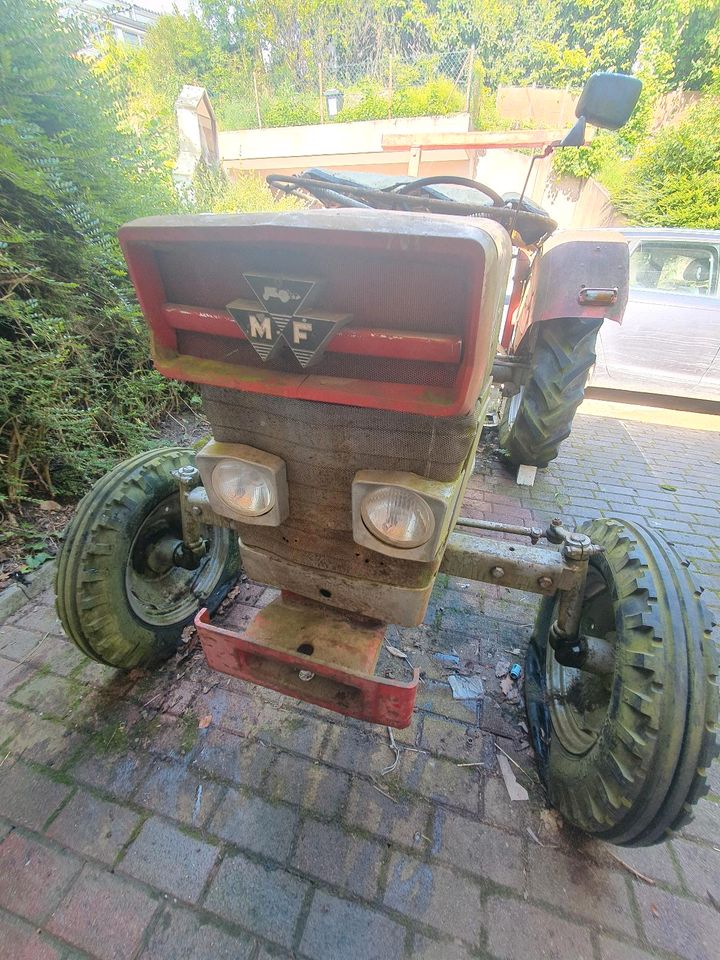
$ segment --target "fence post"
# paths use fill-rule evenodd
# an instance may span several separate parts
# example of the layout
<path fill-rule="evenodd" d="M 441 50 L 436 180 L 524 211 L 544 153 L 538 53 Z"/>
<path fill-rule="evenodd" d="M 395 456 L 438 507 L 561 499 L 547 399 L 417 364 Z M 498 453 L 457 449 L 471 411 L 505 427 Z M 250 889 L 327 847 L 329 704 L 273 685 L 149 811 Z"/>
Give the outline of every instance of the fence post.
<path fill-rule="evenodd" d="M 320 99 L 320 122 L 325 123 L 324 114 L 324 94 L 323 71 L 322 61 L 320 59 L 318 63 L 319 95 Z"/>
<path fill-rule="evenodd" d="M 388 109 L 388 118 L 390 118 L 392 114 L 393 81 L 393 56 L 391 51 L 389 58 L 389 86 Z"/>
<path fill-rule="evenodd" d="M 466 100 L 466 112 L 470 113 L 472 96 L 472 82 L 474 65 L 475 45 L 473 44 L 468 52 L 467 63 Z"/>
<path fill-rule="evenodd" d="M 256 110 L 257 120 L 258 124 L 258 128 L 262 128 L 262 123 L 259 100 L 257 81 L 256 71 L 253 71 L 253 81 L 254 95 Z"/>

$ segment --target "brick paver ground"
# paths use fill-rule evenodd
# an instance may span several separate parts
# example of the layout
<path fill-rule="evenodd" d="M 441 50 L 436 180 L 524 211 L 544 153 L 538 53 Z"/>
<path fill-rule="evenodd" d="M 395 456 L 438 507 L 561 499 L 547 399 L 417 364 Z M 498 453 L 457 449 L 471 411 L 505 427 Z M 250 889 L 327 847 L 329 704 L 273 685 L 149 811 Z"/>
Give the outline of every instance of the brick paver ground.
<path fill-rule="evenodd" d="M 200 655 L 173 661 L 156 673 L 124 675 L 88 662 L 63 639 L 48 593 L 0 627 L 0 956 L 5 960 L 65 960 L 84 956 L 109 960 L 268 960 L 293 957 L 305 960 L 468 960 L 472 958 L 594 960 L 711 960 L 720 950 L 720 774 L 714 769 L 711 795 L 701 802 L 695 822 L 669 843 L 643 851 L 615 850 L 576 835 L 547 810 L 537 784 L 519 707 L 505 700 L 493 669 L 500 655 L 521 661 L 536 607 L 535 597 L 440 577 L 424 626 L 392 635 L 424 673 L 413 726 L 396 737 L 402 750 L 395 770 L 386 730 L 349 721 L 209 672 Z M 481 455 L 463 512 L 472 516 L 543 523 L 558 514 L 575 521 L 602 513 L 639 518 L 664 530 L 691 561 L 714 610 L 720 613 L 720 438 L 719 434 L 581 415 L 560 459 L 540 474 L 533 490 L 518 487 L 496 460 Z M 475 709 L 451 699 L 445 653 L 475 665 L 486 681 L 486 701 Z M 510 802 L 497 767 L 496 743 L 528 771 L 529 802 Z M 263 604 L 268 595 L 248 585 L 244 599 Z"/>

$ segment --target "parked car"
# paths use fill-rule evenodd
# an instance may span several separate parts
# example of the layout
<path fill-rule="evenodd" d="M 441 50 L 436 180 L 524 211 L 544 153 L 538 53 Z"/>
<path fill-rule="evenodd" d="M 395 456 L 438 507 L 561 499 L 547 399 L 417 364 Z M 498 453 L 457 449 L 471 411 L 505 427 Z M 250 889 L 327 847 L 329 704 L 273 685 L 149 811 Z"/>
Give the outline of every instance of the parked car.
<path fill-rule="evenodd" d="M 589 382 L 589 386 L 628 391 L 720 401 L 720 231 L 649 228 L 623 228 L 630 250 L 630 295 L 622 325 L 605 320 L 597 341 L 597 360 Z"/>

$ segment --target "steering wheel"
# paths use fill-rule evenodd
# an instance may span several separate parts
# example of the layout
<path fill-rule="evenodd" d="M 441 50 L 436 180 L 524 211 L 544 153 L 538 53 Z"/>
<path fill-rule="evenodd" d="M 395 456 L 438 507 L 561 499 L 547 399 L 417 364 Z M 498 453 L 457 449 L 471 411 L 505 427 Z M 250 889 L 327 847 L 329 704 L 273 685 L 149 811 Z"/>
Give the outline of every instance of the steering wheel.
<path fill-rule="evenodd" d="M 506 207 L 505 200 L 489 186 L 465 177 L 449 175 L 420 178 L 388 189 L 389 192 L 393 192 L 397 194 L 408 195 L 416 192 L 427 186 L 446 184 L 447 185 L 456 185 L 473 189 L 487 196 L 495 207 Z"/>

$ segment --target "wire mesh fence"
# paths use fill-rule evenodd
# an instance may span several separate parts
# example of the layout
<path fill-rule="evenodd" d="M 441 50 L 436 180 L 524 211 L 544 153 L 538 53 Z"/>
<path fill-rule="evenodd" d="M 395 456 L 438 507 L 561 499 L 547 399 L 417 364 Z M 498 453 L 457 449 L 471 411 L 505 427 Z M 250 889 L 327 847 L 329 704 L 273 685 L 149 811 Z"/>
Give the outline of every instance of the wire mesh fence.
<path fill-rule="evenodd" d="M 421 85 L 439 77 L 449 79 L 464 91 L 472 68 L 472 49 L 417 54 L 413 56 L 386 54 L 355 62 L 340 62 L 331 57 L 323 66 L 324 81 L 342 87 L 351 87 L 367 81 L 376 83 L 390 89 L 398 86 Z"/>

